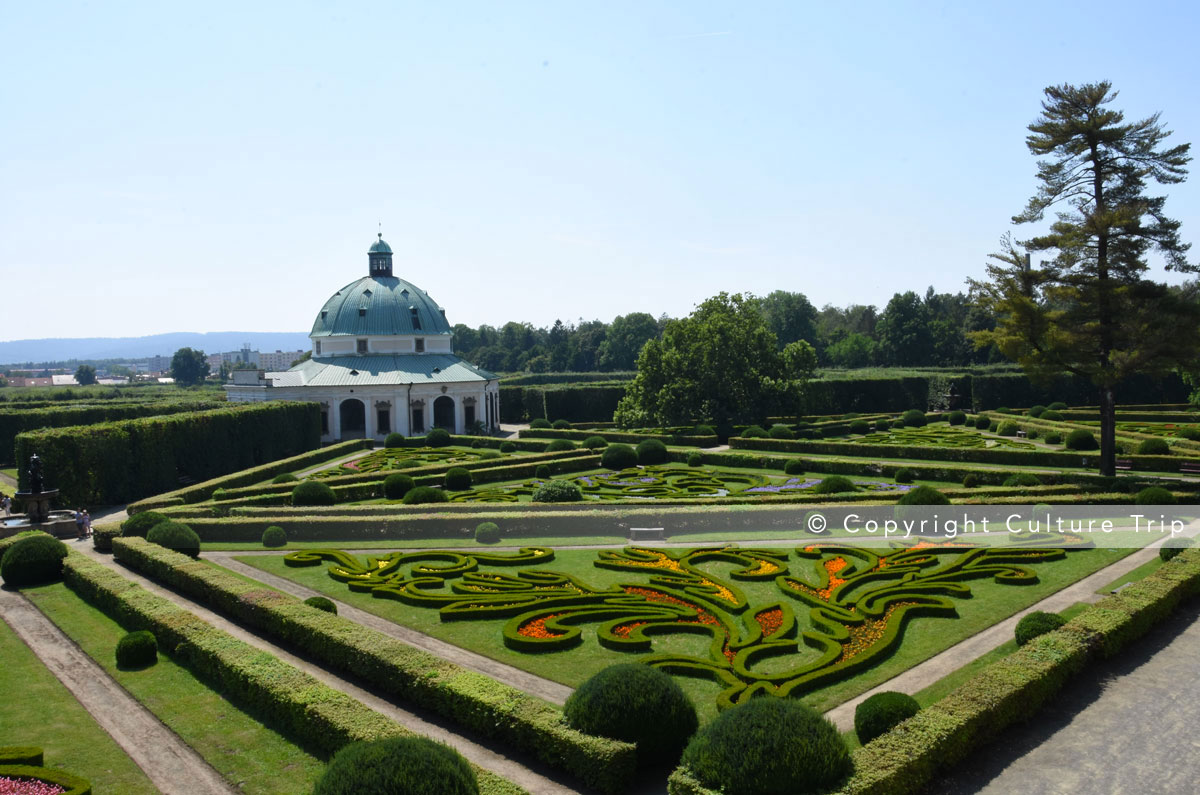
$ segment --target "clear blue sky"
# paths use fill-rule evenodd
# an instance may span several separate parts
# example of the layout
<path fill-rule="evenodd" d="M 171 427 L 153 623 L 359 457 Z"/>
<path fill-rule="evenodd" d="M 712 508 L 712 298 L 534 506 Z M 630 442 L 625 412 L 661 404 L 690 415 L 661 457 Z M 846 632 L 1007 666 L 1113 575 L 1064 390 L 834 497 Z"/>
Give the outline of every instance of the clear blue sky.
<path fill-rule="evenodd" d="M 633 311 L 681 315 L 718 291 L 802 291 L 816 304 L 885 303 L 895 290 L 963 290 L 1035 188 L 1035 162 L 1024 146 L 1025 126 L 1039 114 L 1044 86 L 1111 79 L 1130 119 L 1160 110 L 1176 141 L 1200 143 L 1200 90 L 1195 3 L 997 3 L 466 3 L 6 3 L 0 34 L 0 339 L 52 336 L 120 336 L 175 331 L 304 330 L 332 291 L 366 273 L 366 252 L 379 222 L 396 255 L 396 273 L 426 290 L 461 324 L 603 319 Z M 1168 214 L 1183 221 L 1183 239 L 1200 242 L 1200 175 L 1169 190 Z"/>

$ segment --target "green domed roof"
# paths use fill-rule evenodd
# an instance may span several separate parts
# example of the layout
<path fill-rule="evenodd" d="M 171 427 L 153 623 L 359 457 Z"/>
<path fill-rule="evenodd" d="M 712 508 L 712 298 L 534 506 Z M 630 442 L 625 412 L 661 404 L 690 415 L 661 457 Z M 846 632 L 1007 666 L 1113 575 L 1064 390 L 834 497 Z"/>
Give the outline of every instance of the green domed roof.
<path fill-rule="evenodd" d="M 319 337 L 339 335 L 368 336 L 393 335 L 451 335 L 451 329 L 442 310 L 428 294 L 404 280 L 390 276 L 366 276 L 344 287 L 329 299 L 318 314 L 309 337 Z"/>
<path fill-rule="evenodd" d="M 384 241 L 382 239 L 381 233 L 379 233 L 379 239 L 370 246 L 368 253 L 384 253 L 391 254 L 393 253 L 389 245 Z"/>

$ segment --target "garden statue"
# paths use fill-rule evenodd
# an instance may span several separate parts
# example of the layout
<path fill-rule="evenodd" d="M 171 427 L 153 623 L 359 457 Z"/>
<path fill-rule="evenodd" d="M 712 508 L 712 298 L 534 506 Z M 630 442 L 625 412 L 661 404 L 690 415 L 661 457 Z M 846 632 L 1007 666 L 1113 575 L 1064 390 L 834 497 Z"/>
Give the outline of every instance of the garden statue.
<path fill-rule="evenodd" d="M 29 491 L 33 494 L 39 494 L 43 491 L 44 479 L 43 474 L 42 461 L 36 453 L 30 456 L 28 473 L 29 477 Z"/>

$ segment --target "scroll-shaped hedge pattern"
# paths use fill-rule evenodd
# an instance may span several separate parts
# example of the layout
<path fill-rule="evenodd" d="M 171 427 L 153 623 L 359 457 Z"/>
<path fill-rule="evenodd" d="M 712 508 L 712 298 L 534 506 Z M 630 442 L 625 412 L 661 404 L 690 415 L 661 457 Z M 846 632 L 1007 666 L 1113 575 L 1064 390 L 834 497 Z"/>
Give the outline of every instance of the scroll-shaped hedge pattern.
<path fill-rule="evenodd" d="M 355 590 L 439 611 L 442 621 L 504 619 L 502 639 L 509 648 L 527 652 L 552 652 L 581 644 L 583 625 L 595 625 L 598 642 L 606 648 L 647 654 L 641 660 L 675 675 L 709 678 L 724 686 L 717 703 L 721 709 L 761 694 L 783 697 L 807 693 L 879 663 L 899 646 L 908 619 L 919 616 L 956 617 L 953 599 L 971 597 L 969 581 L 986 578 L 1007 586 L 1038 582 L 1031 565 L 1064 558 L 1068 548 L 922 543 L 882 550 L 830 544 L 808 545 L 793 551 L 722 546 L 677 551 L 636 547 L 599 552 L 595 567 L 640 575 L 643 579 L 596 588 L 574 575 L 533 567 L 552 562 L 555 554 L 545 547 L 525 547 L 510 555 L 449 551 L 419 551 L 367 558 L 366 564 L 339 550 L 321 549 L 292 553 L 285 560 L 292 566 L 330 562 L 329 575 Z M 675 632 L 708 636 L 707 653 L 702 656 L 653 653 L 653 637 Z M 765 604 L 751 604 L 739 582 L 772 582 L 781 600 Z M 713 573 L 715 563 L 727 576 Z"/>

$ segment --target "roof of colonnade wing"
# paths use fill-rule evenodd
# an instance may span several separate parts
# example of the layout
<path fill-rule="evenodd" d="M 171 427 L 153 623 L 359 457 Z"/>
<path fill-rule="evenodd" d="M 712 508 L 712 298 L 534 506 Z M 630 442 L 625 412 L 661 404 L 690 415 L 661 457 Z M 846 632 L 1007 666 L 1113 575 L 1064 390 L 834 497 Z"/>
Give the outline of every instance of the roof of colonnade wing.
<path fill-rule="evenodd" d="M 275 387 L 302 386 L 360 386 L 479 382 L 498 380 L 498 376 L 468 363 L 451 354 L 371 354 L 360 356 L 342 356 L 313 358 L 297 365 L 286 372 L 270 373 L 269 377 Z"/>

